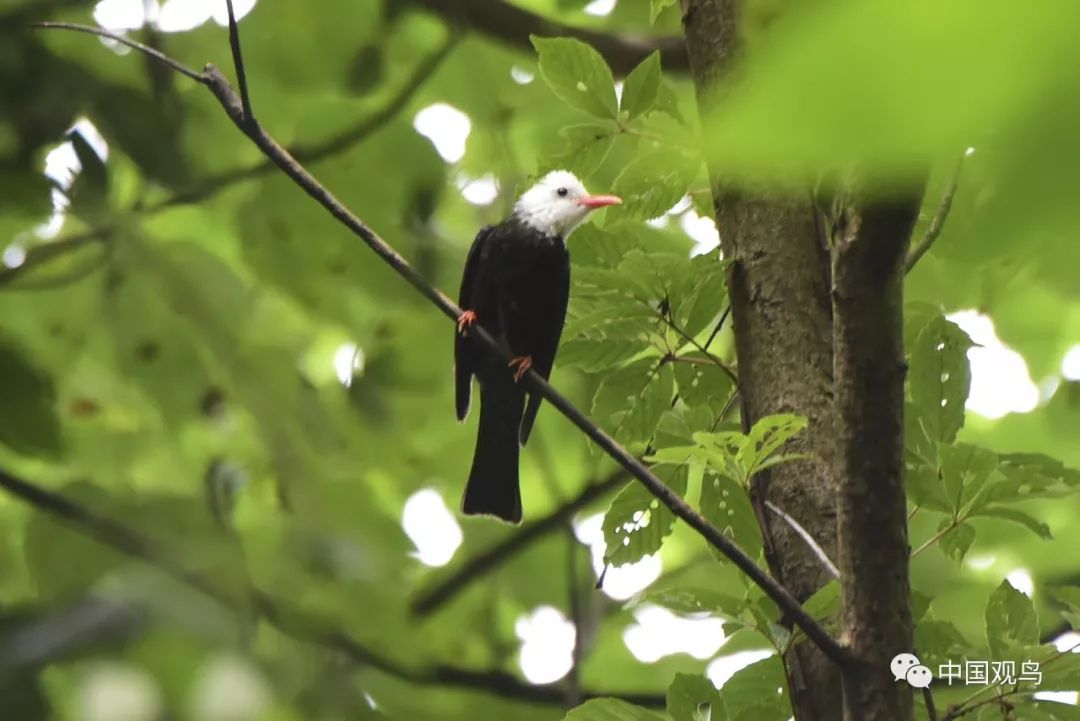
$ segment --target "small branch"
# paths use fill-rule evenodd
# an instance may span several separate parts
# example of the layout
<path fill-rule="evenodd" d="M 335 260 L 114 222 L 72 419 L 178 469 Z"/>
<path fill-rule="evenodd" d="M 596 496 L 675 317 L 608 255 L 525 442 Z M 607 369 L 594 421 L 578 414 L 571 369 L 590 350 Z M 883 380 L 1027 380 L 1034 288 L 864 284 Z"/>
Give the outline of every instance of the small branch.
<path fill-rule="evenodd" d="M 52 259 L 64 256 L 80 249 L 94 242 L 106 239 L 116 228 L 110 225 L 90 232 L 59 241 L 43 243 L 29 248 L 26 252 L 26 256 L 21 264 L 17 266 L 0 268 L 0 288 L 12 283 L 33 268 Z"/>
<path fill-rule="evenodd" d="M 932 691 L 929 687 L 925 687 L 922 691 L 929 721 L 938 721 L 938 717 L 935 705 Z"/>
<path fill-rule="evenodd" d="M 254 123 L 255 119 L 253 114 L 240 44 L 240 38 L 232 0 L 226 0 L 228 19 L 228 31 L 230 46 L 237 78 L 237 84 L 241 98 L 241 105 L 244 117 L 248 123 Z"/>
<path fill-rule="evenodd" d="M 578 555 L 582 549 L 575 536 L 572 524 L 568 521 L 565 526 L 566 530 L 567 556 L 566 560 L 567 568 L 568 602 L 575 635 L 572 651 L 572 662 L 570 671 L 567 676 L 566 708 L 573 708 L 581 704 L 581 662 L 584 657 L 586 625 L 578 571 Z"/>
<path fill-rule="evenodd" d="M 958 163 L 940 204 L 923 237 L 911 250 L 905 262 L 904 273 L 909 273 L 935 242 L 943 229 L 945 222 L 951 210 L 953 200 L 958 189 L 958 182 L 963 160 L 963 156 Z"/>
<path fill-rule="evenodd" d="M 616 75 L 625 75 L 653 51 L 659 49 L 665 70 L 688 70 L 689 63 L 683 39 L 677 36 L 663 37 L 617 36 L 559 23 L 502 0 L 410 0 L 416 5 L 440 14 L 449 21 L 464 26 L 531 53 L 530 35 L 573 37 L 592 45 L 606 60 Z"/>
<path fill-rule="evenodd" d="M 690 345 L 706 356 L 710 364 L 720 368 L 729 378 L 737 390 L 739 386 L 738 377 L 723 361 L 709 351 L 707 347 L 699 343 L 676 323 L 674 318 L 670 317 L 670 313 L 666 313 L 660 309 L 654 308 L 645 301 L 641 302 L 653 310 L 659 319 L 665 323 Z M 691 359 L 685 359 L 684 362 L 695 362 Z M 678 357 L 673 355 L 669 357 L 673 360 Z"/>
<path fill-rule="evenodd" d="M 795 519 L 770 501 L 766 500 L 764 506 L 789 525 L 796 534 L 800 536 L 828 572 L 836 579 L 840 579 L 840 572 L 821 546 L 815 540 L 808 531 L 801 526 Z"/>
<path fill-rule="evenodd" d="M 411 605 L 411 612 L 418 616 L 426 616 L 436 611 L 452 599 L 469 585 L 503 565 L 540 539 L 564 527 L 573 515 L 608 493 L 616 489 L 627 480 L 628 473 L 620 467 L 600 481 L 588 485 L 575 497 L 542 518 L 528 522 L 499 543 L 469 559 L 450 576 L 419 593 Z"/>
<path fill-rule="evenodd" d="M 846 649 L 806 612 L 795 597 L 718 528 L 714 526 L 646 467 L 535 372 L 531 369 L 523 378 L 526 389 L 547 401 L 600 448 L 643 484 L 653 495 L 726 557 L 766 593 L 780 608 L 830 659 L 839 664 L 846 664 L 849 659 Z M 292 180 L 336 219 L 348 228 L 397 273 L 455 323 L 463 311 L 451 300 L 431 285 L 403 257 L 346 207 L 257 123 L 245 117 L 241 100 L 222 73 L 209 63 L 201 74 L 183 68 L 212 92 L 235 125 Z M 509 362 L 510 354 L 482 326 L 476 325 L 470 332 L 490 352 Z M 86 26 L 69 26 L 70 29 L 116 40 L 136 49 L 145 50 L 114 33 Z M 170 67 L 183 65 L 168 59 Z"/>
<path fill-rule="evenodd" d="M 725 306 L 717 323 L 704 345 L 704 349 L 707 351 L 723 326 L 730 314 L 731 310 L 731 306 L 730 303 Z"/>
<path fill-rule="evenodd" d="M 142 560 L 240 614 L 256 611 L 273 627 L 290 638 L 340 652 L 354 663 L 376 669 L 388 675 L 421 685 L 469 688 L 516 700 L 562 705 L 566 693 L 557 685 L 538 686 L 526 683 L 500 670 L 480 671 L 447 666 L 419 669 L 406 666 L 373 650 L 340 630 L 330 627 L 321 619 L 293 607 L 285 611 L 278 600 L 245 579 L 243 594 L 239 595 L 208 577 L 192 571 L 171 550 L 115 520 L 81 505 L 61 495 L 34 485 L 0 470 L 0 488 L 36 508 L 63 521 L 73 530 L 132 557 Z M 613 696 L 641 705 L 661 708 L 665 704 L 663 695 L 641 694 L 624 695 L 594 691 L 582 691 L 582 698 Z"/>
<path fill-rule="evenodd" d="M 910 558 L 913 559 L 925 550 L 933 545 L 949 533 L 967 521 L 966 517 L 953 519 L 947 526 L 940 530 L 910 553 Z"/>
<path fill-rule="evenodd" d="M 315 143 L 297 145 L 288 150 L 301 162 L 314 163 L 343 151 L 362 141 L 382 128 L 399 114 L 447 57 L 460 40 L 460 34 L 452 31 L 447 39 L 434 51 L 418 63 L 410 76 L 396 93 L 381 107 L 337 135 Z M 156 213 L 173 207 L 202 201 L 237 183 L 257 178 L 276 170 L 276 165 L 267 158 L 252 164 L 233 168 L 216 173 L 160 201 L 130 209 L 124 218 L 132 218 Z M 87 232 L 62 240 L 29 247 L 24 263 L 14 268 L 0 268 L 0 286 L 6 285 L 37 266 L 74 251 L 92 242 L 105 241 L 123 222 L 111 221 Z M 43 22 L 39 27 L 53 27 Z"/>

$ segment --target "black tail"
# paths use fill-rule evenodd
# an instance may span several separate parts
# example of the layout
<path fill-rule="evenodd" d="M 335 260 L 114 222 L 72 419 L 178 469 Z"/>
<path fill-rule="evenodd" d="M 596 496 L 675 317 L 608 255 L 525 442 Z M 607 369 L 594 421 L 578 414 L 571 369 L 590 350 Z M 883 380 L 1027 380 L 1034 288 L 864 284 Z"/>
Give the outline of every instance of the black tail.
<path fill-rule="evenodd" d="M 514 382 L 510 372 L 501 368 L 488 378 L 481 379 L 480 388 L 480 413 L 478 434 L 471 471 L 462 502 L 462 512 L 467 515 L 490 515 L 515 524 L 520 523 L 522 516 L 518 471 L 519 451 L 519 431 L 524 405 L 524 392 Z"/>

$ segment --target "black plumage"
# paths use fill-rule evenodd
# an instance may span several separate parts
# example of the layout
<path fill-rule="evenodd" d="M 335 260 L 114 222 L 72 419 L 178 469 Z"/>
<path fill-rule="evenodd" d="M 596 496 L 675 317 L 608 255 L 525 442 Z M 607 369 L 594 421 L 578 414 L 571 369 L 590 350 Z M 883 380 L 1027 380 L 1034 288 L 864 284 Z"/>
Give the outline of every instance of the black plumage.
<path fill-rule="evenodd" d="M 531 368 L 546 380 L 550 376 L 564 323 L 570 287 L 570 261 L 564 238 L 557 234 L 546 234 L 513 216 L 499 225 L 482 228 L 468 253 L 459 299 L 460 307 L 475 314 L 475 320 L 517 358 L 531 358 Z M 480 388 L 480 421 L 472 467 L 462 503 L 463 513 L 492 515 L 513 523 L 520 522 L 522 515 L 518 470 L 519 449 L 529 437 L 542 398 L 526 392 L 505 360 L 470 337 L 466 328 L 455 337 L 456 410 L 459 421 L 465 418 L 469 410 L 472 377 L 476 375 Z"/>

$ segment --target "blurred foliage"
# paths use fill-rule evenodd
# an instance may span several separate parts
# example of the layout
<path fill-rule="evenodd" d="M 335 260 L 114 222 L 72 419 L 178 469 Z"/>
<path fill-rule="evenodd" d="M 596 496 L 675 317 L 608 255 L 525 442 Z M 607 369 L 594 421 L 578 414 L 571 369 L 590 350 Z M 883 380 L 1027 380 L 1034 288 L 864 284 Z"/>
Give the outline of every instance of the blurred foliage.
<path fill-rule="evenodd" d="M 581 690 L 565 680 L 540 701 L 520 677 L 515 620 L 541 604 L 584 616 L 576 683 L 589 692 L 651 694 L 656 709 L 600 698 L 571 710 L 567 719 L 786 720 L 790 715 L 779 654 L 795 639 L 771 604 L 635 483 L 581 515 L 604 513 L 605 562 L 618 567 L 658 552 L 667 573 L 621 609 L 568 570 L 565 532 L 549 533 L 471 584 L 428 619 L 409 615 L 410 600 L 516 531 L 485 520 L 463 519 L 464 542 L 445 571 L 422 566 L 400 524 L 404 503 L 417 489 L 434 488 L 454 507 L 468 468 L 475 426 L 452 421 L 449 324 L 283 176 L 244 171 L 261 160 L 205 91 L 131 53 L 80 34 L 26 31 L 30 16 L 92 23 L 93 2 L 4 3 L 0 12 L 0 465 L 151 539 L 221 589 L 231 608 L 0 493 L 0 696 L 18 719 L 558 719 Z M 256 116 L 282 144 L 309 147 L 347 137 L 311 168 L 326 185 L 445 291 L 455 289 L 466 250 L 479 226 L 500 220 L 529 179 L 555 166 L 577 171 L 592 189 L 620 193 L 626 202 L 580 229 L 571 241 L 574 287 L 554 383 L 629 449 L 650 458 L 658 475 L 760 560 L 761 542 L 746 490 L 753 473 L 789 458 L 781 448 L 804 422 L 779 416 L 737 433 L 731 325 L 718 326 L 726 305 L 725 263 L 715 249 L 694 255 L 686 227 L 709 208 L 704 159 L 735 179 L 802 187 L 830 182 L 855 168 L 884 189 L 926 166 L 934 169 L 918 234 L 924 232 L 961 154 L 959 190 L 941 236 L 907 279 L 908 456 L 917 646 L 925 664 L 982 659 L 1042 661 L 1042 690 L 1076 689 L 1080 656 L 1059 654 L 1046 642 L 1080 622 L 1079 504 L 1080 389 L 1060 374 L 1063 354 L 1080 341 L 1079 138 L 1077 4 L 1060 0 L 1025 9 L 1005 2 L 816 0 L 748 28 L 746 64 L 701 127 L 688 78 L 663 69 L 656 53 L 619 79 L 594 49 L 570 39 L 532 36 L 532 50 L 466 31 L 460 38 L 438 17 L 393 0 L 325 0 L 317 5 L 263 1 L 240 23 Z M 1036 410 L 991 421 L 965 412 L 971 339 L 944 315 L 970 307 L 990 315 L 1002 340 L 1022 353 L 1043 394 Z M 646 602 L 687 617 L 720 617 L 728 637 L 718 655 L 770 648 L 775 654 L 738 671 L 718 692 L 703 674 L 708 663 L 681 653 L 647 665 L 632 657 L 621 636 Z M 542 518 L 613 468 L 550 408 L 521 461 L 526 518 Z M 607 18 L 589 16 L 577 0 L 520 0 L 535 13 L 607 32 L 647 36 L 679 32 L 678 2 L 621 0 Z M 180 33 L 138 29 L 131 34 L 191 66 L 231 67 L 224 30 L 212 21 Z M 448 164 L 411 124 L 417 111 L 446 102 L 471 120 L 465 157 Z M 1015 695 L 1016 718 L 1076 719 L 1076 707 Z M 62 146 L 77 160 L 72 183 L 43 175 L 45 155 Z M 456 189 L 488 176 L 498 183 L 493 203 L 473 205 Z M 836 616 L 837 590 L 830 584 L 806 604 L 827 625 Z M 1031 598 L 1001 579 L 1018 568 L 1035 580 Z M 341 654 L 344 636 L 373 651 L 381 662 Z M 403 106 L 357 138 L 354 130 L 404 98 Z M 943 686 L 938 709 L 965 698 L 964 688 Z M 102 621 L 100 598 L 134 612 Z M 449 43 L 449 53 L 426 78 L 414 74 Z M 245 596 L 253 585 L 277 599 L 273 610 Z M 750 17 L 772 18 L 778 3 L 756 0 Z M 80 120 L 101 132 L 103 151 Z"/>

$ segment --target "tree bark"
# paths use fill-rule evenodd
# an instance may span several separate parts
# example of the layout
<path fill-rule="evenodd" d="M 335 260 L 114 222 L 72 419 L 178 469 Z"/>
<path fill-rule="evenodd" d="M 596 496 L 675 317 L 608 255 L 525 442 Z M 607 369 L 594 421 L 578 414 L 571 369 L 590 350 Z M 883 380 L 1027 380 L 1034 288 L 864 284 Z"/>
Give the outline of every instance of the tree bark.
<path fill-rule="evenodd" d="M 894 200 L 856 199 L 851 205 L 833 252 L 833 341 L 835 357 L 836 430 L 834 463 L 839 483 L 838 560 L 843 582 L 842 633 L 856 661 L 843 674 L 844 718 L 848 721 L 888 721 L 912 718 L 912 688 L 896 682 L 888 666 L 894 654 L 914 651 L 914 624 L 910 606 L 909 561 L 903 455 L 905 357 L 903 346 L 903 283 L 904 263 L 923 191 L 921 180 L 909 192 Z"/>
<path fill-rule="evenodd" d="M 750 193 L 733 191 L 713 172 L 716 217 L 724 256 L 732 261 L 728 275 L 744 425 L 748 426 L 765 415 L 796 412 L 809 418 L 808 433 L 789 449 L 819 460 L 832 456 L 832 378 L 833 370 L 829 256 L 808 191 L 804 200 L 779 197 L 764 191 Z M 794 517 L 832 558 L 836 557 L 836 499 L 826 465 L 818 460 L 780 465 L 756 478 L 752 491 L 766 546 L 766 558 L 773 574 L 801 601 L 828 583 L 831 577 L 804 541 L 781 520 L 762 511 L 767 499 Z M 737 36 L 737 9 L 731 0 L 682 0 L 683 19 L 691 68 L 702 110 L 719 101 L 716 82 L 736 63 L 741 48 Z M 797 721 L 836 719 L 841 715 L 840 672 L 811 643 L 796 643 L 785 660 L 792 703 Z"/>
<path fill-rule="evenodd" d="M 888 668 L 893 654 L 913 649 L 913 627 L 909 603 L 907 536 L 903 479 L 903 412 L 905 367 L 902 340 L 902 264 L 922 194 L 920 183 L 898 201 L 865 197 L 849 199 L 834 238 L 829 240 L 807 189 L 804 201 L 759 189 L 735 191 L 712 169 L 716 216 L 724 256 L 731 260 L 729 279 L 744 426 L 772 413 L 795 412 L 809 418 L 808 433 L 791 450 L 807 453 L 814 461 L 779 465 L 756 480 L 752 491 L 766 543 L 766 557 L 773 574 L 802 600 L 830 581 L 825 569 L 803 541 L 781 521 L 760 510 L 767 499 L 792 515 L 839 564 L 843 588 L 842 637 L 855 659 L 842 670 L 807 643 L 796 644 L 784 661 L 797 721 L 901 721 L 912 717 L 911 688 L 895 682 Z M 691 69 L 703 115 L 723 99 L 723 79 L 737 67 L 741 51 L 738 0 L 682 0 L 683 21 Z"/>

